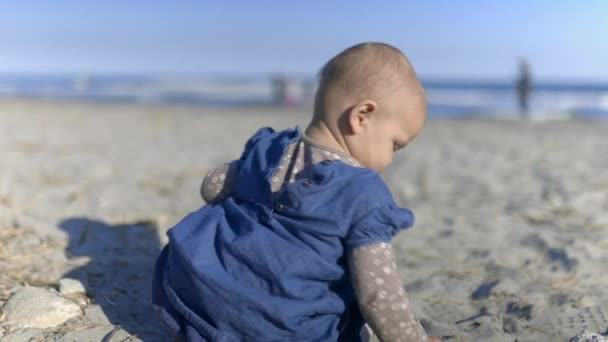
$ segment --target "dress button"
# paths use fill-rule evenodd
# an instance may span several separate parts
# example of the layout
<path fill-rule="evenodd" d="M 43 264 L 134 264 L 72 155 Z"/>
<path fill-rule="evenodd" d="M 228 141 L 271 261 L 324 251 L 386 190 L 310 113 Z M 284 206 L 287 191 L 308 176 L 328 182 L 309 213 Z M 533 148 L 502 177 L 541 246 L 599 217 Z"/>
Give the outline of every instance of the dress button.
<path fill-rule="evenodd" d="M 304 187 L 308 187 L 312 186 L 312 181 L 308 179 L 305 179 L 302 183 L 302 184 Z"/>
<path fill-rule="evenodd" d="M 285 205 L 281 203 L 276 203 L 275 208 L 275 210 L 279 212 L 284 210 L 285 209 Z"/>

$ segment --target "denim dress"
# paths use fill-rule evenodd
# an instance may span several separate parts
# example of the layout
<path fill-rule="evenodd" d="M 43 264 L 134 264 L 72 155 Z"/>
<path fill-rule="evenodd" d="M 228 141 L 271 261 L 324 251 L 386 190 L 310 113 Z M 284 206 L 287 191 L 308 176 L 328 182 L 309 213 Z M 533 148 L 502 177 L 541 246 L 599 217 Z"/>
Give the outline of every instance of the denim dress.
<path fill-rule="evenodd" d="M 153 285 L 153 301 L 162 319 L 172 330 L 193 341 L 360 341 L 359 333 L 364 323 L 358 308 L 345 258 L 347 250 L 374 243 L 389 242 L 398 231 L 413 226 L 414 217 L 410 210 L 398 207 L 380 175 L 371 169 L 350 166 L 339 161 L 322 161 L 300 171 L 295 181 L 287 184 L 276 194 L 271 191 L 270 181 L 287 147 L 302 137 L 299 128 L 276 132 L 270 128 L 263 128 L 250 138 L 237 164 L 235 186 L 230 196 L 218 203 L 205 206 L 191 213 L 168 231 L 169 242 L 157 260 Z"/>

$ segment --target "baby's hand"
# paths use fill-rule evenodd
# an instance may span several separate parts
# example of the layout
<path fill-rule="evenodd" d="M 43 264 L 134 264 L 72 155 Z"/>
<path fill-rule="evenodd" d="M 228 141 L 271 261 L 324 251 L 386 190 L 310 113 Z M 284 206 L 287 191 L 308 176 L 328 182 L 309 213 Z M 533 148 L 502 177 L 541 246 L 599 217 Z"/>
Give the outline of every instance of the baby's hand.
<path fill-rule="evenodd" d="M 427 341 L 432 342 L 441 342 L 441 339 L 438 337 L 433 336 L 429 336 L 429 340 Z"/>

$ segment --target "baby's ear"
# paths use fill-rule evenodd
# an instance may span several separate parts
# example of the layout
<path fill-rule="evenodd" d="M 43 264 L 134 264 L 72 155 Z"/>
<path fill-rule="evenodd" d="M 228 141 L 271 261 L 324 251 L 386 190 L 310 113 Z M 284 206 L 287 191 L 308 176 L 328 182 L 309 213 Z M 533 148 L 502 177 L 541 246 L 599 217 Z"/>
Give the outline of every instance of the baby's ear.
<path fill-rule="evenodd" d="M 365 100 L 360 102 L 351 108 L 348 114 L 350 127 L 353 133 L 356 134 L 360 132 L 368 125 L 370 119 L 373 117 L 377 110 L 377 103 L 372 100 Z"/>

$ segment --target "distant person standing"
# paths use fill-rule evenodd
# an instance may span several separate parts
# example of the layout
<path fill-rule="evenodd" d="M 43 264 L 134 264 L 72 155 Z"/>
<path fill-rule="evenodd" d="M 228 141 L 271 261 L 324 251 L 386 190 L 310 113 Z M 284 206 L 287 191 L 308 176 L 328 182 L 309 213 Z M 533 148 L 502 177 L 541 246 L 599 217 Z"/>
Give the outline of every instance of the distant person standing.
<path fill-rule="evenodd" d="M 284 76 L 276 76 L 271 80 L 272 86 L 272 101 L 274 106 L 284 107 L 288 107 L 292 108 L 298 106 L 300 102 L 298 98 L 298 84 Z"/>
<path fill-rule="evenodd" d="M 517 92 L 520 114 L 525 118 L 529 117 L 529 98 L 531 90 L 531 82 L 530 69 L 528 64 L 525 59 L 521 59 L 519 63 L 519 73 L 517 81 Z"/>
<path fill-rule="evenodd" d="M 316 88 L 316 84 L 314 80 L 310 79 L 305 79 L 300 83 L 301 89 L 301 103 L 306 106 L 310 106 L 309 107 L 313 105 Z"/>
<path fill-rule="evenodd" d="M 287 92 L 287 84 L 288 86 L 287 79 L 283 76 L 276 76 L 271 79 L 272 89 L 272 101 L 273 105 L 278 106 L 283 106 L 286 104 Z"/>

